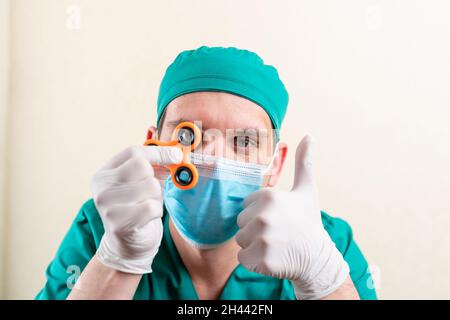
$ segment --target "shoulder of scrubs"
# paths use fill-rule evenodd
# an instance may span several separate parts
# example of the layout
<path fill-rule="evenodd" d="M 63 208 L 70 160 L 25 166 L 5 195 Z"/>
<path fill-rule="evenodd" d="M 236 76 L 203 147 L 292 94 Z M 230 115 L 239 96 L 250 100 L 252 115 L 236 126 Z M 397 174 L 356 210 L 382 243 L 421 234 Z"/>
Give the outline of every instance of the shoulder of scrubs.
<path fill-rule="evenodd" d="M 348 264 L 350 269 L 350 276 L 358 292 L 361 300 L 372 300 L 377 298 L 368 264 L 364 256 L 354 240 L 352 230 L 350 226 L 347 222 L 340 218 L 333 217 L 322 211 L 322 222 L 326 231 L 327 231 L 337 248 L 341 253 Z"/>
<path fill-rule="evenodd" d="M 55 256 L 46 270 L 46 283 L 44 287 L 35 298 L 38 299 L 66 299 L 69 294 L 79 275 L 94 255 L 96 251 L 104 231 L 103 225 L 95 207 L 94 201 L 91 199 L 84 203 L 59 247 Z"/>

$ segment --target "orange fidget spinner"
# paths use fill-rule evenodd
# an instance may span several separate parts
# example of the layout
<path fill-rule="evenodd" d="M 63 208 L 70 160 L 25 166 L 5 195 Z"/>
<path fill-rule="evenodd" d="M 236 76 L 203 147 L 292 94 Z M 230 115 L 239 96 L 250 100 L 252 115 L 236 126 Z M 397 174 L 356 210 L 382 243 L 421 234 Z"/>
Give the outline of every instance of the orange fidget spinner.
<path fill-rule="evenodd" d="M 170 171 L 172 181 L 176 187 L 185 190 L 193 188 L 198 183 L 198 172 L 195 166 L 190 161 L 190 153 L 201 143 L 201 132 L 195 124 L 191 122 L 181 122 L 174 130 L 171 141 L 166 142 L 155 139 L 149 139 L 145 141 L 144 146 L 177 146 L 183 151 L 183 159 L 181 163 L 169 165 L 166 166 Z"/>

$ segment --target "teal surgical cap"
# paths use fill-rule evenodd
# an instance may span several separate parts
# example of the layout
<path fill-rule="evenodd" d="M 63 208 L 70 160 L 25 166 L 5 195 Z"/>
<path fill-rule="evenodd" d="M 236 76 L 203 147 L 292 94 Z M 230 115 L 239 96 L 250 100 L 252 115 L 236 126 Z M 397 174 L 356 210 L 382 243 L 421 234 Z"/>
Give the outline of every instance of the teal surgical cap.
<path fill-rule="evenodd" d="M 257 54 L 247 50 L 243 50 L 232 47 L 211 47 L 203 46 L 197 49 L 181 52 L 167 69 L 160 86 L 157 107 L 157 125 L 158 125 L 166 107 L 173 99 L 184 94 L 202 91 L 220 91 L 235 94 L 251 100 L 263 108 L 269 116 L 276 131 L 277 135 L 286 112 L 288 101 L 288 93 L 278 74 L 277 70 L 272 66 L 266 64 Z"/>

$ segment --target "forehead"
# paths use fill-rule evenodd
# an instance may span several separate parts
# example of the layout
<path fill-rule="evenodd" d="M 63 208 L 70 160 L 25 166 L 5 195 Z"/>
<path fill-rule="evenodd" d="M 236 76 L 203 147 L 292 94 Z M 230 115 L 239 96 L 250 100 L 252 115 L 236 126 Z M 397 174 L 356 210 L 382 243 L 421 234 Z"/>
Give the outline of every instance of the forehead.
<path fill-rule="evenodd" d="M 167 106 L 164 123 L 175 123 L 181 121 L 201 121 L 204 129 L 212 128 L 221 129 L 233 129 L 258 128 L 270 130 L 272 127 L 270 118 L 264 110 L 257 104 L 247 99 L 233 94 L 222 92 L 196 92 L 183 95 L 175 99 Z"/>

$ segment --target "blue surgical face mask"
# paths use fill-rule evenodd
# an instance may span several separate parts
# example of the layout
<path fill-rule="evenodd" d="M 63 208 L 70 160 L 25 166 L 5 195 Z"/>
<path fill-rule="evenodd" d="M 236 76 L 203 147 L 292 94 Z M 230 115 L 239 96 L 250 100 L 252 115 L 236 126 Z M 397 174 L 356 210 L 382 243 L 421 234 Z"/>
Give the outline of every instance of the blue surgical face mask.
<path fill-rule="evenodd" d="M 191 153 L 191 160 L 196 166 L 199 172 L 198 184 L 194 188 L 187 190 L 181 190 L 173 184 L 170 177 L 167 178 L 164 187 L 164 203 L 176 228 L 184 239 L 192 245 L 201 248 L 209 248 L 216 247 L 230 240 L 238 232 L 237 217 L 243 209 L 243 201 L 250 194 L 256 191 L 261 187 L 263 176 L 268 166 L 237 161 L 206 155 Z"/>

